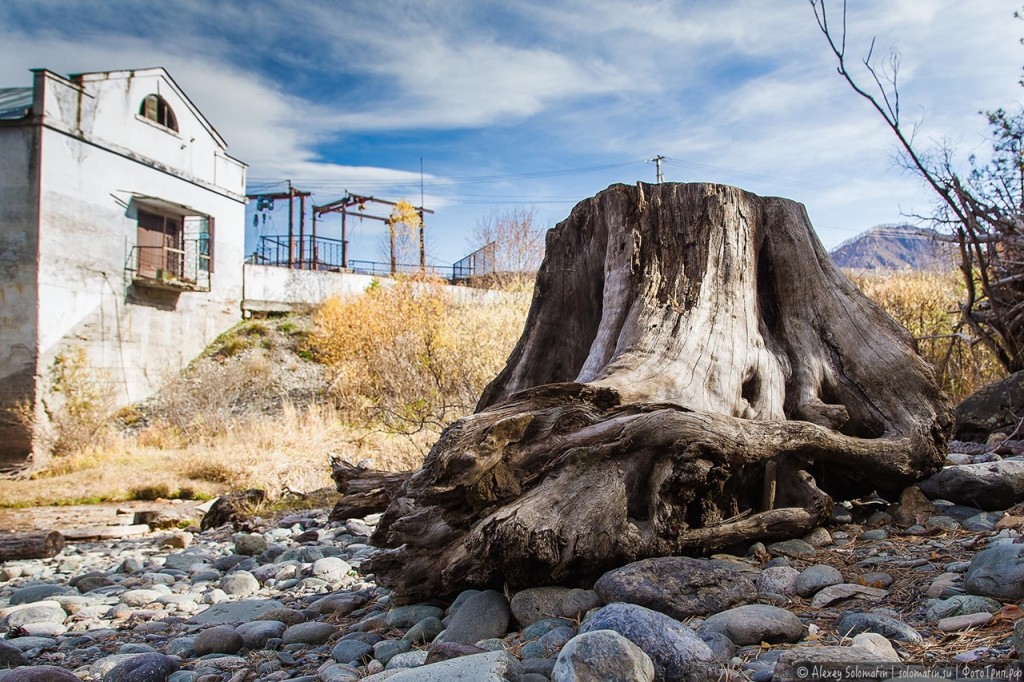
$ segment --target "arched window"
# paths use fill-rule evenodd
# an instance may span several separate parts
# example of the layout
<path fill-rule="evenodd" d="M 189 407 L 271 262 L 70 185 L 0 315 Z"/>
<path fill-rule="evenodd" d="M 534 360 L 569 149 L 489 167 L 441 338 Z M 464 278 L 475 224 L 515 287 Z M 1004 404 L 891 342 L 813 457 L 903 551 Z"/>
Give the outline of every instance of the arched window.
<path fill-rule="evenodd" d="M 178 126 L 176 118 L 169 104 L 160 96 L 156 94 L 150 94 L 144 98 L 138 114 L 176 132 L 178 131 Z"/>

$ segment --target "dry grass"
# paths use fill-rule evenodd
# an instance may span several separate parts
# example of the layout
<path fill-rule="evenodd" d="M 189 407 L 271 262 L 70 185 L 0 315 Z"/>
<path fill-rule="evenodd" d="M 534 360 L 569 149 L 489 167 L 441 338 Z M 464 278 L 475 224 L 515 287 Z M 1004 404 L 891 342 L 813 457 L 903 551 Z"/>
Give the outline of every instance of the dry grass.
<path fill-rule="evenodd" d="M 263 488 L 273 500 L 286 491 L 308 492 L 331 486 L 329 454 L 339 454 L 351 461 L 369 460 L 374 468 L 392 471 L 416 469 L 442 426 L 470 411 L 483 385 L 501 368 L 525 320 L 527 298 L 494 296 L 495 304 L 467 305 L 458 302 L 437 283 L 405 281 L 391 287 L 375 287 L 362 297 L 348 301 L 329 301 L 314 317 L 244 322 L 218 338 L 188 370 L 172 380 L 154 401 L 96 419 L 96 410 L 83 407 L 104 404 L 93 388 L 99 384 L 85 362 L 75 357 L 61 365 L 55 393 L 69 406 L 54 423 L 69 436 L 46 468 L 25 479 L 4 482 L 3 506 L 26 506 L 150 497 L 161 494 L 204 497 L 249 487 Z M 310 359 L 312 352 L 331 364 L 333 373 Z M 328 383 L 333 380 L 333 399 L 328 399 Z"/>
<path fill-rule="evenodd" d="M 359 298 L 329 300 L 311 317 L 245 322 L 216 340 L 205 356 L 169 384 L 153 404 L 122 409 L 113 420 L 107 415 L 106 404 L 83 358 L 68 356 L 53 369 L 52 423 L 66 431 L 50 467 L 27 480 L 5 481 L 2 505 L 13 506 L 100 499 L 118 500 L 159 493 L 207 496 L 246 487 L 262 487 L 274 498 L 286 489 L 306 492 L 331 486 L 328 455 L 334 452 L 353 462 L 368 458 L 375 468 L 393 471 L 415 469 L 443 426 L 471 411 L 483 387 L 501 368 L 520 333 L 528 307 L 528 296 L 494 292 L 488 302 L 462 303 L 437 282 L 405 280 L 392 286 L 375 286 Z M 940 381 L 956 400 L 1001 374 L 988 352 L 955 335 L 956 306 L 962 289 L 955 273 L 908 273 L 849 273 L 856 283 L 917 338 L 922 355 L 936 366 Z"/>
<path fill-rule="evenodd" d="M 873 272 L 854 271 L 846 273 L 862 290 L 914 336 L 921 354 L 935 368 L 938 381 L 956 403 L 982 386 L 1006 375 L 989 350 L 980 344 L 972 344 L 957 326 L 959 317 L 958 308 L 964 294 L 964 286 L 958 272 Z"/>
<path fill-rule="evenodd" d="M 4 481 L 3 506 L 31 506 L 95 501 L 137 499 L 146 495 L 148 490 L 167 490 L 171 496 L 210 497 L 227 491 L 252 487 L 263 488 L 274 500 L 288 490 L 306 492 L 332 486 L 327 454 L 340 453 L 353 460 L 370 459 L 376 469 L 407 470 L 418 466 L 425 443 L 346 426 L 331 407 L 311 407 L 300 410 L 287 406 L 277 415 L 251 415 L 239 417 L 232 428 L 220 433 L 195 434 L 191 439 L 165 423 L 152 424 L 133 435 L 112 438 L 102 445 L 54 460 L 52 466 L 28 479 Z"/>

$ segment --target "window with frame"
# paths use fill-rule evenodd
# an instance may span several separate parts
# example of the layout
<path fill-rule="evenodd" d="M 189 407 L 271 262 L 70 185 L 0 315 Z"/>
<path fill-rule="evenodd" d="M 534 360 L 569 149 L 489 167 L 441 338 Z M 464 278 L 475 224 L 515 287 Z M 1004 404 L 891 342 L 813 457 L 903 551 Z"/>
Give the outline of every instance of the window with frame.
<path fill-rule="evenodd" d="M 159 198 L 139 196 L 135 204 L 135 217 L 137 225 L 137 236 L 131 261 L 134 282 L 140 286 L 195 291 L 210 291 L 211 279 L 214 268 L 214 218 L 191 209 Z"/>
<path fill-rule="evenodd" d="M 174 112 L 164 98 L 156 94 L 150 94 L 144 98 L 140 108 L 139 115 L 167 128 L 176 132 L 179 130 L 177 121 Z"/>
<path fill-rule="evenodd" d="M 170 276 L 181 278 L 185 270 L 183 242 L 184 238 L 184 222 L 182 217 L 162 214 L 140 208 L 137 213 L 138 223 L 137 245 L 139 250 L 138 263 L 138 275 L 149 278 L 160 279 Z"/>

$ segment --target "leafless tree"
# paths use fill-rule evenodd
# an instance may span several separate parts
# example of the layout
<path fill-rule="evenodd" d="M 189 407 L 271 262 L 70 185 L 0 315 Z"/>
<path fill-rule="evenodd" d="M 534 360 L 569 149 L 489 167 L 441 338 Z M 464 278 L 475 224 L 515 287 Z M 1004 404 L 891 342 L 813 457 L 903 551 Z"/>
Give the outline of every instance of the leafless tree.
<path fill-rule="evenodd" d="M 1024 109 L 1013 112 L 1002 109 L 986 113 L 992 141 L 991 155 L 984 159 L 969 157 L 969 172 L 963 173 L 954 168 L 954 154 L 948 146 L 926 151 L 914 143 L 915 124 L 908 126 L 901 117 L 898 79 L 900 55 L 894 50 L 881 62 L 876 60 L 874 38 L 860 64 L 866 77 L 860 79 L 852 73 L 847 52 L 847 8 L 844 0 L 839 17 L 829 14 L 826 0 L 810 0 L 818 25 L 838 63 L 837 70 L 855 92 L 870 103 L 893 132 L 901 148 L 903 164 L 918 174 L 938 198 L 934 221 L 950 233 L 950 239 L 957 245 L 966 293 L 960 312 L 960 325 L 991 350 L 1009 372 L 1024 370 L 1024 191 Z"/>
<path fill-rule="evenodd" d="M 501 212 L 495 212 L 477 221 L 470 238 L 471 247 L 482 252 L 483 267 L 478 269 L 499 286 L 506 287 L 522 282 L 532 287 L 533 276 L 539 267 L 544 253 L 544 229 L 538 225 L 536 210 L 518 207 Z"/>

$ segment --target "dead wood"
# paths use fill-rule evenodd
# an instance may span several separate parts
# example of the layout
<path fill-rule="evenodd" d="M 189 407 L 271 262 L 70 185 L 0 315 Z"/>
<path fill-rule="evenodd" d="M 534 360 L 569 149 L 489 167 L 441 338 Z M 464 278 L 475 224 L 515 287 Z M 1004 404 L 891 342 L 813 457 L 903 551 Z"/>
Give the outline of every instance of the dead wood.
<path fill-rule="evenodd" d="M 331 457 L 330 462 L 332 470 L 332 478 L 341 497 L 333 508 L 330 516 L 330 520 L 343 520 L 351 518 L 361 518 L 370 514 L 383 512 L 387 507 L 402 484 L 411 476 L 413 472 L 387 472 L 374 470 L 352 463 L 341 457 Z"/>
<path fill-rule="evenodd" d="M 707 184 L 616 185 L 576 206 L 569 217 L 550 232 L 526 327 L 503 372 L 486 388 L 475 413 L 445 430 L 420 469 L 397 493 L 374 534 L 374 543 L 385 548 L 368 566 L 399 600 L 436 596 L 469 587 L 588 583 L 607 570 L 639 558 L 706 551 L 761 539 L 801 535 L 829 515 L 833 498 L 847 499 L 871 490 L 895 492 L 940 468 L 952 424 L 950 406 L 937 387 L 930 367 L 916 354 L 912 338 L 840 273 L 815 237 L 802 205 L 784 199 L 759 197 L 732 187 Z"/>
<path fill-rule="evenodd" d="M 65 543 L 63 535 L 57 530 L 20 533 L 0 533 L 0 562 L 25 559 L 52 558 L 61 552 Z"/>

